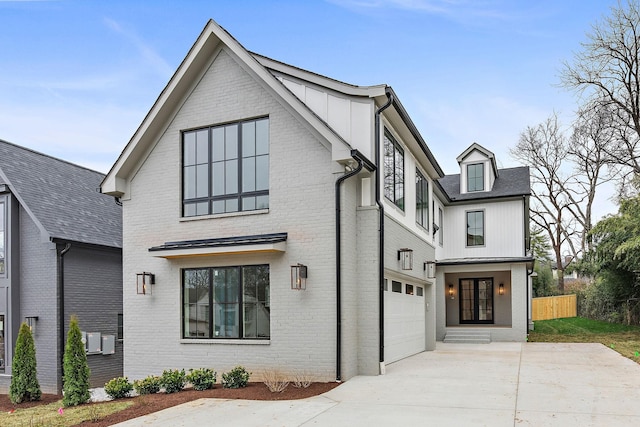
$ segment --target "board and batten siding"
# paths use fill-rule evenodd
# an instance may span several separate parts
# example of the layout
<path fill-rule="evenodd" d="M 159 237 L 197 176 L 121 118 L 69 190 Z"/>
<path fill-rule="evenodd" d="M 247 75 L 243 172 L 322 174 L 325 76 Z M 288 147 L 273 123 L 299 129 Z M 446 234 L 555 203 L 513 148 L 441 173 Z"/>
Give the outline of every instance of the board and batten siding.
<path fill-rule="evenodd" d="M 374 156 L 373 147 L 373 129 L 374 103 L 372 99 L 363 97 L 357 98 L 348 96 L 298 80 L 292 78 L 288 76 L 278 76 L 279 80 L 310 109 L 324 121 L 354 148 L 358 150 L 369 159 L 373 160 Z"/>
<path fill-rule="evenodd" d="M 450 206 L 445 209 L 444 218 L 444 224 L 446 231 L 444 238 L 443 258 L 515 257 L 525 256 L 524 241 L 524 228 L 523 223 L 524 207 L 522 198 L 502 201 L 473 203 L 469 204 Z M 467 247 L 466 232 L 466 212 L 479 210 L 484 211 L 485 228 L 484 232 L 485 242 L 484 246 Z"/>

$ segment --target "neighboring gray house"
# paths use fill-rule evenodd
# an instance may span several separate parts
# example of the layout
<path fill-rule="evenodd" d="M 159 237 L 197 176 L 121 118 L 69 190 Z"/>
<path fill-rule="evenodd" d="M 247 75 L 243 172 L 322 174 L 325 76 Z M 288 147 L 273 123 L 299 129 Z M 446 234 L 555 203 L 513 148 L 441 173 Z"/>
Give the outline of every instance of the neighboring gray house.
<path fill-rule="evenodd" d="M 123 206 L 125 353 L 125 375 L 134 380 L 165 369 L 211 367 L 223 372 L 240 363 L 256 374 L 266 369 L 313 373 L 318 380 L 344 380 L 359 374 L 374 375 L 384 372 L 386 364 L 429 349 L 456 323 L 447 323 L 448 281 L 484 279 L 485 290 L 504 287 L 498 324 L 489 324 L 484 314 L 481 320 L 496 340 L 526 340 L 527 268 L 533 260 L 526 255 L 528 176 L 525 168 L 516 174 L 522 181 L 501 206 L 498 195 L 504 172 L 473 167 L 475 181 L 487 179 L 486 187 L 450 189 L 445 174 L 390 86 L 353 86 L 252 53 L 213 21 L 209 22 L 102 183 L 102 192 L 121 199 Z M 457 195 L 479 190 L 489 197 L 474 200 L 473 211 L 487 209 L 487 227 L 465 223 L 465 208 Z M 496 166 L 486 149 L 473 146 L 459 160 L 466 178 L 466 163 Z M 468 233 L 487 238 L 480 251 L 465 246 Z M 502 228 L 493 226 L 504 206 L 510 221 Z M 470 265 L 458 265 L 466 257 L 483 258 Z M 510 241 L 509 247 L 499 248 L 498 242 Z"/>
<path fill-rule="evenodd" d="M 44 393 L 57 393 L 61 391 L 62 360 L 70 316 L 76 313 L 82 330 L 87 332 L 88 363 L 91 370 L 91 386 L 102 386 L 107 380 L 122 375 L 122 243 L 121 208 L 114 199 L 99 192 L 100 183 L 105 175 L 1 140 L 0 142 L 0 392 L 7 392 L 11 379 L 11 368 L 17 335 L 21 322 L 28 322 L 34 332 L 39 382 Z"/>

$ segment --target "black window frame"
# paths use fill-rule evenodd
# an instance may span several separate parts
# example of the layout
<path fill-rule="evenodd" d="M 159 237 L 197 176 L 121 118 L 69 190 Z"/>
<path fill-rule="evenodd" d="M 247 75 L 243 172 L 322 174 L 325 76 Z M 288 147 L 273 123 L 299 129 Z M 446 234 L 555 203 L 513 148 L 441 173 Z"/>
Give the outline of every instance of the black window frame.
<path fill-rule="evenodd" d="M 383 155 L 384 161 L 384 194 L 386 198 L 403 211 L 405 208 L 405 185 L 404 150 L 388 129 L 385 128 L 384 133 Z"/>
<path fill-rule="evenodd" d="M 182 339 L 188 339 L 225 340 L 270 340 L 271 336 L 270 298 L 271 274 L 269 264 L 253 264 L 245 265 L 185 268 L 181 270 L 181 323 Z M 245 286 L 244 277 L 246 273 L 245 269 L 251 268 L 266 268 L 268 277 L 268 281 L 265 292 L 266 296 L 264 307 L 269 309 L 268 328 L 269 332 L 267 336 L 245 336 L 245 310 L 249 303 L 258 306 L 259 302 L 251 303 L 247 301 L 244 291 Z M 208 271 L 207 296 L 208 300 L 205 321 L 208 322 L 206 335 L 190 335 L 187 330 L 185 318 L 188 315 L 187 310 L 190 303 L 185 301 L 185 290 L 186 276 L 188 271 Z M 215 296 L 214 277 L 214 270 L 223 270 L 227 271 L 236 270 L 237 274 L 237 287 L 235 291 L 237 294 L 237 301 L 233 302 L 225 301 L 216 302 Z M 237 314 L 238 332 L 237 336 L 229 336 L 226 334 L 216 335 L 216 319 L 214 311 L 216 307 L 216 304 L 225 306 L 228 305 L 233 305 L 237 307 Z M 226 322 L 223 324 L 219 324 L 218 327 L 227 326 Z"/>
<path fill-rule="evenodd" d="M 474 163 L 466 165 L 467 179 L 467 192 L 473 192 L 484 191 L 485 187 L 485 178 L 484 163 Z M 473 176 L 470 172 L 472 168 L 477 172 L 479 169 L 480 173 L 480 177 L 474 171 Z M 480 184 L 480 188 L 478 188 L 478 184 Z"/>
<path fill-rule="evenodd" d="M 269 116 L 247 119 L 200 128 L 181 131 L 182 181 L 181 192 L 183 217 L 189 217 L 269 209 L 270 165 L 270 121 Z M 193 163 L 187 162 L 187 135 L 206 135 L 206 158 L 199 159 L 197 140 L 194 144 Z M 266 122 L 266 153 L 257 151 L 257 136 L 256 128 L 260 122 Z M 214 132 L 225 131 L 222 159 L 214 157 Z M 253 124 L 253 154 L 244 147 L 244 139 L 245 126 Z M 227 130 L 235 127 L 235 153 L 227 156 Z M 199 186 L 199 178 L 205 178 L 204 169 L 201 169 L 203 176 L 198 176 L 198 167 L 206 167 L 206 182 L 206 194 L 198 194 Z M 263 170 L 266 162 L 266 190 L 263 182 L 258 190 L 258 158 Z M 216 193 L 220 180 L 215 178 L 222 178 L 223 194 Z M 254 180 L 252 189 L 246 189 L 251 178 Z M 234 164 L 235 174 L 229 172 L 227 168 Z M 245 167 L 245 163 L 249 164 L 253 160 L 253 169 Z M 222 176 L 214 176 L 219 169 L 223 172 Z M 187 188 L 194 192 L 194 195 L 187 195 Z M 192 178 L 187 177 L 188 172 L 192 172 Z M 230 132 L 229 139 L 234 134 Z M 188 170 L 194 168 L 193 172 Z"/>
<path fill-rule="evenodd" d="M 443 246 L 444 235 L 443 232 L 443 224 L 444 220 L 443 209 L 440 207 L 438 207 L 439 221 L 439 231 L 438 229 L 439 235 L 439 246 Z"/>
<path fill-rule="evenodd" d="M 486 225 L 485 210 L 471 210 L 466 212 L 465 216 L 466 218 L 466 247 L 481 247 L 486 245 Z M 477 231 L 479 229 L 477 226 L 472 228 L 470 224 L 470 214 L 481 214 L 482 224 L 482 234 L 475 234 L 469 233 L 473 230 Z M 477 236 L 481 237 L 481 241 L 477 241 Z"/>
<path fill-rule="evenodd" d="M 428 229 L 429 225 L 429 206 L 430 208 L 429 199 L 429 181 L 420 170 L 416 169 L 416 223 L 425 229 Z"/>

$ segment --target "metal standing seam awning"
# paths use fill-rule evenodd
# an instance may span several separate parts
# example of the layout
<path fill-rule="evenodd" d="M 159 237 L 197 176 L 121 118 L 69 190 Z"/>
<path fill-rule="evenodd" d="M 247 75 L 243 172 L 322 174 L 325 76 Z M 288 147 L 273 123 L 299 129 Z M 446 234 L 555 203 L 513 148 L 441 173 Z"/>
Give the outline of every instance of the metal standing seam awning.
<path fill-rule="evenodd" d="M 264 253 L 270 253 L 285 252 L 286 248 L 287 233 L 274 233 L 270 234 L 255 235 L 180 241 L 172 242 L 166 242 L 162 245 L 152 247 L 147 250 L 155 257 L 170 259 L 199 256 L 228 255 L 233 254 Z"/>

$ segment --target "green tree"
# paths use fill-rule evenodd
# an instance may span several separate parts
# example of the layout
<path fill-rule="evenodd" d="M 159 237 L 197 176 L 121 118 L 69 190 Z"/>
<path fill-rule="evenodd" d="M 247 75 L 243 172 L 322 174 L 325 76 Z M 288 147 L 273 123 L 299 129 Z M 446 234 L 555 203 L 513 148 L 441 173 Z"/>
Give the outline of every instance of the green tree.
<path fill-rule="evenodd" d="M 12 403 L 17 404 L 26 401 L 35 401 L 40 400 L 41 392 L 37 376 L 36 355 L 34 341 L 29 327 L 25 322 L 20 327 L 15 350 L 15 355 L 12 362 L 12 377 L 9 392 L 9 396 Z"/>
<path fill-rule="evenodd" d="M 63 404 L 65 407 L 74 406 L 85 403 L 90 399 L 89 384 L 89 378 L 90 372 L 87 361 L 85 349 L 82 339 L 77 317 L 72 314 L 65 349 L 63 367 Z"/>

